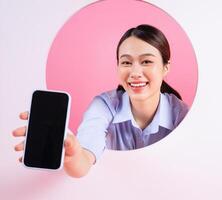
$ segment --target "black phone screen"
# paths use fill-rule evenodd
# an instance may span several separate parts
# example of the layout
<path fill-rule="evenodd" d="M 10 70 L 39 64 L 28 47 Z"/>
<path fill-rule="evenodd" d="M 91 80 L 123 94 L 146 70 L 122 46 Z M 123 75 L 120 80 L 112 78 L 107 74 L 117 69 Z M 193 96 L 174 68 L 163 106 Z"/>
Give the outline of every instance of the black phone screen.
<path fill-rule="evenodd" d="M 46 91 L 42 91 L 38 90 L 33 93 L 29 118 L 29 122 L 27 131 L 25 151 L 24 158 L 24 164 L 29 167 L 41 168 L 52 169 L 56 169 L 60 168 L 62 155 L 64 138 L 66 123 L 69 100 L 69 96 L 65 93 Z"/>

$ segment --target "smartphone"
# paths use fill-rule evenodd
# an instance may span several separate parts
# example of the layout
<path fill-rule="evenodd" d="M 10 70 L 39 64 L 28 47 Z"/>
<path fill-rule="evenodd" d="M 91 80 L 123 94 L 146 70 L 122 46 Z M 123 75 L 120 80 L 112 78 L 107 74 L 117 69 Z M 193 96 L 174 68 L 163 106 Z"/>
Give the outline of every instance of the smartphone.
<path fill-rule="evenodd" d="M 64 151 L 64 140 L 66 136 L 67 131 L 67 127 L 69 119 L 70 106 L 71 96 L 66 92 L 59 91 L 41 90 L 37 90 L 33 92 L 31 100 L 31 106 L 29 114 L 28 125 L 26 131 L 25 147 L 24 150 L 23 163 L 26 167 L 55 170 L 61 169 L 63 167 Z"/>

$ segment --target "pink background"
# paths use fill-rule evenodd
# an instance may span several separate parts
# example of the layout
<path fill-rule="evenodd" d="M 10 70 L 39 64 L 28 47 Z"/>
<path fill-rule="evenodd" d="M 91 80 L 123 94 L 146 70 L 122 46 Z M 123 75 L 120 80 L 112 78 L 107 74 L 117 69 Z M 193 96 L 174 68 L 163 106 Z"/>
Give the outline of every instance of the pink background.
<path fill-rule="evenodd" d="M 69 127 L 75 133 L 83 114 L 92 98 L 102 92 L 116 88 L 118 84 L 116 72 L 116 47 L 123 33 L 130 28 L 144 23 L 153 25 L 163 31 L 169 41 L 171 48 L 171 71 L 166 79 L 182 96 L 184 101 L 191 107 L 195 94 L 197 85 L 197 64 L 193 48 L 186 34 L 176 21 L 165 12 L 157 7 L 142 1 L 126 0 L 109 0 L 91 4 L 78 11 L 72 16 L 59 31 L 51 47 L 48 57 L 46 72 L 47 89 L 56 89 L 68 91 L 72 97 L 71 118 Z"/>
<path fill-rule="evenodd" d="M 166 138 L 146 148 L 134 151 L 105 151 L 98 163 L 94 166 L 86 177 L 79 179 L 70 178 L 63 171 L 57 172 L 46 172 L 26 169 L 17 160 L 23 153 L 14 151 L 13 147 L 24 139 L 22 138 L 13 138 L 10 132 L 17 127 L 27 125 L 26 121 L 19 120 L 18 113 L 29 109 L 32 91 L 36 89 L 46 89 L 46 63 L 49 51 L 57 32 L 76 11 L 94 1 L 90 0 L 81 0 L 77 1 L 69 0 L 58 1 L 52 0 L 40 0 L 36 1 L 24 0 L 15 1 L 3 0 L 0 3 L 0 72 L 1 76 L 0 81 L 0 179 L 0 199 L 7 200 L 49 200 L 74 199 L 87 200 L 91 199 L 102 200 L 117 200 L 121 199 L 134 200 L 145 200 L 149 199 L 156 200 L 218 200 L 222 199 L 221 187 L 222 173 L 222 147 L 221 120 L 222 106 L 221 80 L 222 68 L 220 63 L 221 51 L 222 37 L 221 13 L 222 1 L 214 0 L 198 1 L 188 0 L 184 1 L 160 0 L 148 0 L 169 13 L 179 22 L 190 38 L 198 60 L 198 88 L 196 96 L 189 113 L 180 125 Z M 132 16 L 138 13 L 134 12 L 127 15 Z"/>

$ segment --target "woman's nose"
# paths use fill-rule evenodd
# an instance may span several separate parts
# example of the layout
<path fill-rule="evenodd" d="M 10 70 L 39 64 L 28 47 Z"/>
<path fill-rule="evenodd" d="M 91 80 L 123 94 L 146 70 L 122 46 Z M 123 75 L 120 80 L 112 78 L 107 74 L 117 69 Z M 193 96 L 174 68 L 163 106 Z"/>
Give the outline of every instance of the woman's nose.
<path fill-rule="evenodd" d="M 130 75 L 131 78 L 141 78 L 142 76 L 142 67 L 140 65 L 134 64 L 132 67 Z"/>

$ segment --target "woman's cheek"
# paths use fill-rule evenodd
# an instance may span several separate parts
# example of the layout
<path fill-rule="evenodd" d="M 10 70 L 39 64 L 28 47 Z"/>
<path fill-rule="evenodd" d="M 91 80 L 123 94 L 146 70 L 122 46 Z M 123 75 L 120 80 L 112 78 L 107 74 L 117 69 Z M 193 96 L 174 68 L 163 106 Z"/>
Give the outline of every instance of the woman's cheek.
<path fill-rule="evenodd" d="M 150 80 L 155 81 L 155 80 L 158 81 L 162 79 L 162 72 L 159 67 L 155 66 L 152 67 L 148 68 L 147 67 L 146 75 Z"/>
<path fill-rule="evenodd" d="M 128 74 L 127 70 L 123 70 L 119 71 L 119 77 L 121 82 L 123 83 L 127 82 L 128 78 L 129 74 L 128 76 L 129 72 Z"/>

